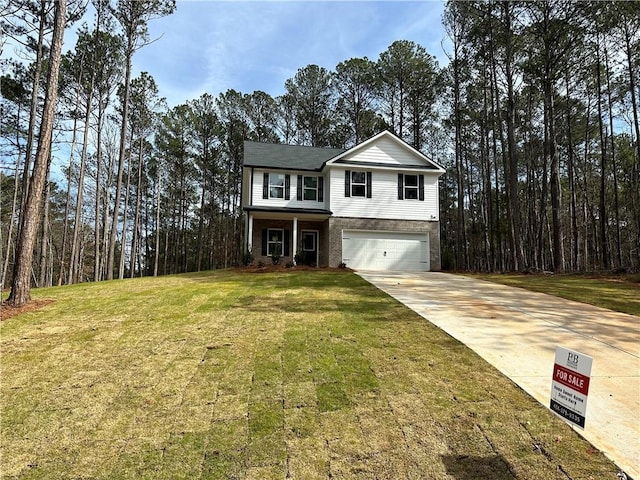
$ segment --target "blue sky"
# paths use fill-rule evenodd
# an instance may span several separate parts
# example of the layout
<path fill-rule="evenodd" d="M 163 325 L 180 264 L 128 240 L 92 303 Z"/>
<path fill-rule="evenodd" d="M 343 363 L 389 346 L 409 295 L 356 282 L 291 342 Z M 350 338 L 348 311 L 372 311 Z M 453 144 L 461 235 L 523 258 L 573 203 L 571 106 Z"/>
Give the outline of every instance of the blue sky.
<path fill-rule="evenodd" d="M 441 21 L 444 3 L 439 1 L 241 1 L 178 0 L 176 12 L 171 16 L 154 20 L 149 25 L 151 37 L 159 39 L 138 51 L 134 57 L 134 75 L 147 70 L 158 83 L 161 96 L 166 97 L 170 107 L 194 99 L 206 92 L 215 96 L 231 88 L 246 93 L 262 90 L 274 96 L 283 94 L 285 80 L 293 77 L 298 69 L 310 64 L 316 64 L 331 70 L 340 62 L 355 57 L 367 57 L 374 61 L 394 40 L 413 40 L 437 58 L 441 66 L 447 63 L 442 44 L 444 36 Z"/>

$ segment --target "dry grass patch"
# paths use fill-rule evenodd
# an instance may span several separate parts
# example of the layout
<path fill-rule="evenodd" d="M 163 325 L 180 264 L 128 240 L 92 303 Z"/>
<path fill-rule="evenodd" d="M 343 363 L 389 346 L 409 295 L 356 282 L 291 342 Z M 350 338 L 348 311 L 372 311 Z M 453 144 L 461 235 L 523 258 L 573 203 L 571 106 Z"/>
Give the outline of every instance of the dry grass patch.
<path fill-rule="evenodd" d="M 355 275 L 336 271 L 293 271 L 258 273 L 225 271 L 151 279 L 139 279 L 34 291 L 35 295 L 55 300 L 38 311 L 28 311 L 0 323 L 2 358 L 0 457 L 0 478 L 175 479 L 388 479 L 411 478 L 448 479 L 614 479 L 618 469 L 568 427 L 468 349 Z"/>

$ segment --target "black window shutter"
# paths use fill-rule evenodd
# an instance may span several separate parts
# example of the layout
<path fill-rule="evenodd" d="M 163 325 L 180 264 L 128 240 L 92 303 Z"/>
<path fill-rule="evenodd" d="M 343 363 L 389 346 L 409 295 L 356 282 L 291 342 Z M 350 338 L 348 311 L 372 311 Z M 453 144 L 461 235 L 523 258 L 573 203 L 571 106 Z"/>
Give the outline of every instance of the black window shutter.
<path fill-rule="evenodd" d="M 320 176 L 319 175 L 317 184 L 318 190 L 318 200 L 319 202 L 323 202 L 323 198 L 324 180 L 322 176 Z"/>
<path fill-rule="evenodd" d="M 284 197 L 285 195 L 285 200 L 290 200 L 290 176 L 291 175 L 287 174 L 285 176 L 285 192 Z"/>
<path fill-rule="evenodd" d="M 420 201 L 424 201 L 425 198 L 424 193 L 424 175 L 419 175 L 419 199 Z"/>
<path fill-rule="evenodd" d="M 263 199 L 268 199 L 269 189 L 269 173 L 265 172 L 263 176 Z"/>
<path fill-rule="evenodd" d="M 398 175 L 398 188 L 397 186 L 398 192 L 398 200 L 403 200 L 404 196 L 404 176 L 401 172 Z"/>
<path fill-rule="evenodd" d="M 290 235 L 290 231 L 288 230 L 284 230 L 284 244 L 283 255 L 285 256 L 289 256 L 290 254 L 290 238 L 289 240 Z"/>
<path fill-rule="evenodd" d="M 267 253 L 268 248 L 267 244 L 268 238 L 268 230 L 266 229 L 262 229 L 262 233 L 261 244 L 262 244 L 261 251 L 262 256 L 267 256 L 268 252 Z"/>
<path fill-rule="evenodd" d="M 348 169 L 345 172 L 345 197 L 350 197 L 351 195 L 351 191 L 350 193 L 351 187 L 350 183 L 351 177 L 351 173 Z"/>
<path fill-rule="evenodd" d="M 372 198 L 372 172 L 366 172 L 366 197 L 368 198 Z"/>
<path fill-rule="evenodd" d="M 301 175 L 297 175 L 297 199 L 298 201 L 302 201 L 303 183 L 303 176 Z"/>

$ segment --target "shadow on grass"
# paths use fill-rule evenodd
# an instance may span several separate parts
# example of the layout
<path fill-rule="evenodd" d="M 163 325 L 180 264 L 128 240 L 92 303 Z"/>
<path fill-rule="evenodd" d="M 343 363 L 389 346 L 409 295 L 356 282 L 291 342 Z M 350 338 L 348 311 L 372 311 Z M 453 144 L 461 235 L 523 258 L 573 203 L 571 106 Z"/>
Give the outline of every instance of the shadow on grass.
<path fill-rule="evenodd" d="M 446 468 L 448 474 L 457 480 L 511 480 L 516 478 L 513 474 L 506 459 L 502 455 L 478 456 L 454 455 L 441 455 L 442 461 Z"/>

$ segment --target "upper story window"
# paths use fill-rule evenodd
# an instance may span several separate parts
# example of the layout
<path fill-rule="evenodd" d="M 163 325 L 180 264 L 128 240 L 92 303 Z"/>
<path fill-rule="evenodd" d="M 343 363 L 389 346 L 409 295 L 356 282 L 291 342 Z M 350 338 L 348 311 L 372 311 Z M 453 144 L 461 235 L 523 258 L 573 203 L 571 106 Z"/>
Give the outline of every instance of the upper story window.
<path fill-rule="evenodd" d="M 282 199 L 289 200 L 290 194 L 290 175 L 288 174 L 271 173 L 265 172 L 263 176 L 263 199 Z"/>
<path fill-rule="evenodd" d="M 424 201 L 424 175 L 398 174 L 398 200 L 417 200 Z"/>
<path fill-rule="evenodd" d="M 285 176 L 284 174 L 270 174 L 269 179 L 269 198 L 284 198 Z"/>
<path fill-rule="evenodd" d="M 322 176 L 314 176 L 298 175 L 297 180 L 297 201 L 312 201 L 323 202 L 323 186 L 324 180 Z"/>
<path fill-rule="evenodd" d="M 418 200 L 418 175 L 405 175 L 404 195 L 405 199 L 411 199 Z"/>
<path fill-rule="evenodd" d="M 365 172 L 351 172 L 351 195 L 355 196 L 366 197 L 366 176 Z"/>
<path fill-rule="evenodd" d="M 318 187 L 318 177 L 311 177 L 303 176 L 303 199 L 306 200 L 317 201 Z"/>
<path fill-rule="evenodd" d="M 361 197 L 372 198 L 372 172 L 358 171 L 351 171 L 347 170 L 345 173 L 345 197 Z"/>

